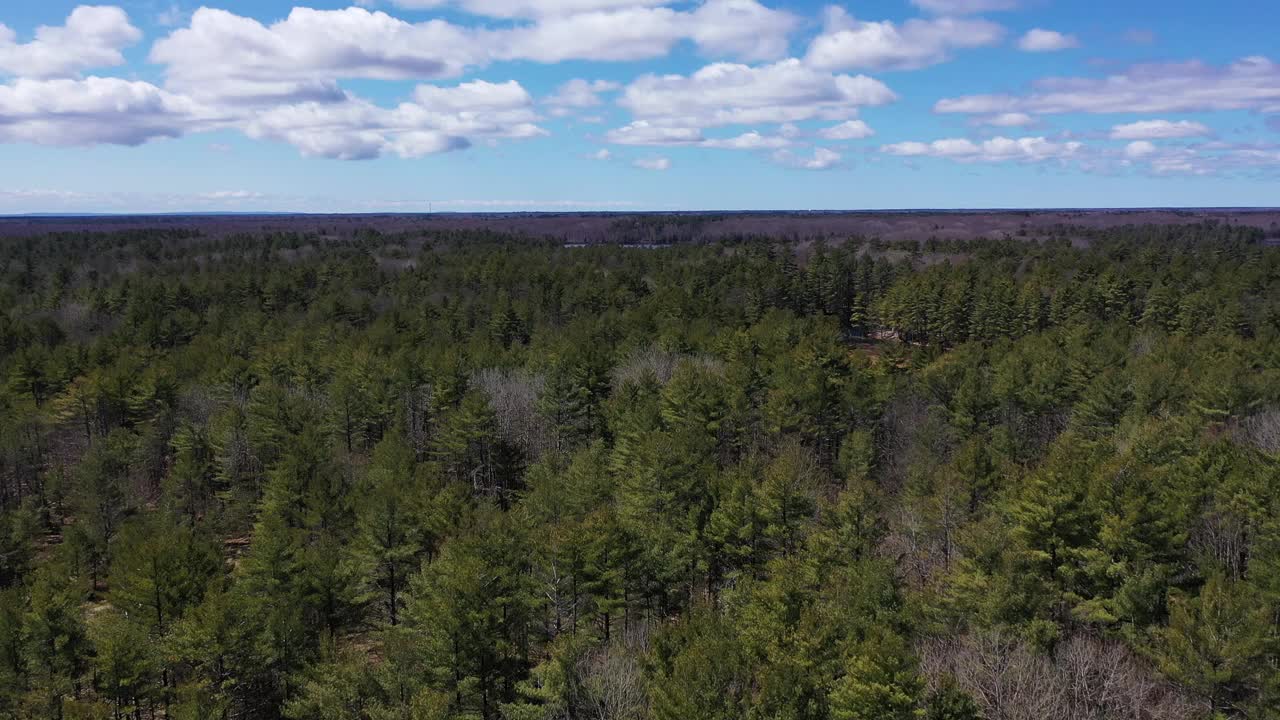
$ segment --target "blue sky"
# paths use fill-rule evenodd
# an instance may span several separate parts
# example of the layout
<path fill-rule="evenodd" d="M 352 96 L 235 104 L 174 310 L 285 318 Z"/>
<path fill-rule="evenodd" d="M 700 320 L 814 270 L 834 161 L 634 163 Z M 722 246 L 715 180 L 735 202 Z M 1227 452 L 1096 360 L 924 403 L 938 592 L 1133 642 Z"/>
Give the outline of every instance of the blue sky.
<path fill-rule="evenodd" d="M 12 0 L 0 10 L 0 213 L 57 212 L 298 211 L 343 212 L 1213 206 L 1280 206 L 1280 4 L 1242 1 L 890 0 L 833 4 L 758 0 L 377 0 L 296 4 L 274 0 L 226 0 L 209 4 L 147 0 L 92 6 L 57 0 Z"/>

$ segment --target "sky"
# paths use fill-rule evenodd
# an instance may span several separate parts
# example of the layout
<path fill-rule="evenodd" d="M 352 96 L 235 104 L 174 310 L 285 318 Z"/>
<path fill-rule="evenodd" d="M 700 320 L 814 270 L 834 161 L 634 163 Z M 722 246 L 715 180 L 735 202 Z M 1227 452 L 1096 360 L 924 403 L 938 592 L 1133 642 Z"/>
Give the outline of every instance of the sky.
<path fill-rule="evenodd" d="M 5 0 L 0 5 L 0 213 L 625 211 L 1280 206 L 1280 3 L 1251 0 L 872 0 L 831 4 L 788 0 L 314 0 L 302 6 L 283 0 L 123 0 L 113 5 L 81 5 L 61 0 Z"/>

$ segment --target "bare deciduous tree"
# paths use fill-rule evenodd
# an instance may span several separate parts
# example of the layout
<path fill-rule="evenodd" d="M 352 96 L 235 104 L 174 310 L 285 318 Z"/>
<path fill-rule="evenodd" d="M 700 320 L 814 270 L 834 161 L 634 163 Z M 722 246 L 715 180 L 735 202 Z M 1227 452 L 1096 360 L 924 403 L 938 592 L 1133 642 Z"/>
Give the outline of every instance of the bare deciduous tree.
<path fill-rule="evenodd" d="M 538 399 L 542 394 L 545 383 L 545 377 L 521 371 L 506 371 L 494 368 L 477 371 L 471 379 L 472 386 L 484 393 L 489 399 L 497 421 L 499 435 L 502 441 L 521 450 L 529 461 L 536 461 L 554 446 L 554 431 L 538 408 Z"/>
<path fill-rule="evenodd" d="M 1160 677 L 1122 643 L 1079 635 L 1060 644 L 1053 655 L 1039 653 L 1011 635 L 996 633 L 930 640 L 920 646 L 921 668 L 931 690 L 950 675 L 962 689 L 971 694 L 988 720 L 1191 720 L 1205 715 L 1210 708 L 1186 695 Z"/>
<path fill-rule="evenodd" d="M 647 644 L 647 629 L 638 623 L 622 641 L 608 644 L 585 653 L 578 663 L 578 674 L 582 681 L 580 708 L 591 720 L 637 720 L 647 716 L 648 703 L 641 663 Z"/>
<path fill-rule="evenodd" d="M 1236 436 L 1259 450 L 1270 455 L 1280 455 L 1280 410 L 1272 409 L 1251 416 L 1242 421 L 1236 432 Z"/>

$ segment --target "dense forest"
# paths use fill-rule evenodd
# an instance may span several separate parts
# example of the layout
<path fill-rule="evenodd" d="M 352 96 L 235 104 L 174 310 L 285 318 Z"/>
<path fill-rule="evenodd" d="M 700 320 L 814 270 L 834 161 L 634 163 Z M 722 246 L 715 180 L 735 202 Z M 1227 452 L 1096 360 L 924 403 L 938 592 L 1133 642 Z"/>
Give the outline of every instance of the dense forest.
<path fill-rule="evenodd" d="M 1221 222 L 1171 226 L 1059 227 L 1049 239 L 903 240 L 744 237 L 636 248 L 475 231 L 205 233 L 177 228 L 51 234 L 0 241 L 0 718 L 419 720 L 1012 720 L 1280 718 L 1280 251 L 1257 231 Z"/>

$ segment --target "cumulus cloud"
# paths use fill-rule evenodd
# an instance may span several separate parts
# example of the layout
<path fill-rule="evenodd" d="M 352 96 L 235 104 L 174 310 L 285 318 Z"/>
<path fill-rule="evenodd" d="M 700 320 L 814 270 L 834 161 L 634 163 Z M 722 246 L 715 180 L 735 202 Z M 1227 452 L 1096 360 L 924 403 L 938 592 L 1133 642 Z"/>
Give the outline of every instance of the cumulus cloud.
<path fill-rule="evenodd" d="M 77 8 L 62 27 L 41 27 L 33 41 L 20 45 L 12 31 L 0 25 L 0 70 L 22 76 L 0 90 L 0 141 L 55 144 L 138 143 L 204 129 L 235 128 L 254 138 L 290 143 L 308 156 L 353 160 L 392 154 L 411 158 L 463 148 L 479 140 L 516 139 L 544 135 L 534 101 L 519 83 L 477 80 L 452 87 L 419 84 L 409 99 L 387 108 L 355 95 L 340 84 L 344 80 L 414 80 L 448 78 L 501 61 L 632 60 L 663 56 L 683 41 L 708 54 L 763 60 L 785 54 L 798 18 L 751 0 L 709 0 L 684 9 L 649 0 L 459 0 L 453 4 L 470 13 L 513 20 L 509 25 L 466 27 L 438 18 L 412 22 L 361 6 L 325 11 L 298 6 L 274 23 L 204 6 L 153 45 L 148 59 L 164 68 L 164 87 L 110 78 L 75 78 L 80 69 L 123 63 L 120 49 L 142 38 L 119 8 Z M 648 145 L 688 143 L 717 148 L 768 150 L 782 148 L 789 140 L 752 131 L 729 137 L 704 138 L 702 127 L 751 122 L 784 122 L 808 118 L 846 119 L 862 104 L 886 102 L 893 94 L 876 80 L 816 72 L 793 60 L 759 68 L 721 63 L 693 77 L 642 78 L 630 87 L 630 106 L 637 122 L 609 134 L 618 143 Z M 615 82 L 572 79 L 542 102 L 552 114 L 601 105 L 600 94 L 621 89 Z M 436 0 L 404 0 L 394 5 L 423 10 L 447 4 Z"/>
<path fill-rule="evenodd" d="M 46 145 L 77 146 L 100 144 L 139 145 L 154 139 L 176 137 L 217 120 L 189 100 L 144 82 L 132 82 L 117 78 L 90 77 L 82 79 L 63 78 L 47 80 L 21 79 L 0 87 L 0 142 L 22 142 Z"/>
<path fill-rule="evenodd" d="M 465 148 L 470 144 L 465 138 L 427 129 L 406 129 L 394 126 L 393 113 L 366 102 L 353 100 L 345 103 L 303 103 L 273 108 L 257 115 L 247 124 L 245 131 L 251 138 L 274 140 L 291 144 L 305 156 L 345 160 L 363 160 L 376 158 L 388 153 L 394 153 L 407 158 Z"/>
<path fill-rule="evenodd" d="M 338 79 L 404 80 L 452 77 L 497 61 L 533 61 L 551 64 L 570 60 L 632 61 L 665 56 L 681 41 L 691 41 L 704 53 L 758 60 L 781 56 L 798 21 L 788 13 L 772 10 L 753 0 L 709 0 L 690 11 L 632 3 L 618 7 L 608 3 L 582 3 L 582 12 L 552 14 L 502 28 L 464 27 L 439 19 L 411 23 L 383 12 L 354 7 L 334 11 L 295 7 L 286 18 L 270 25 L 222 9 L 202 8 L 194 13 L 189 24 L 155 43 L 150 60 L 165 65 L 167 87 L 202 99 L 270 104 L 307 101 L 341 101 Z"/>
<path fill-rule="evenodd" d="M 493 83 L 480 80 L 460 84 L 455 87 L 442 87 L 431 85 L 419 85 L 413 93 L 414 100 L 425 110 L 447 113 L 463 113 L 476 114 L 489 112 L 526 111 L 534 104 L 531 96 L 518 82 L 511 80 L 504 83 Z"/>
<path fill-rule="evenodd" d="M 295 7 L 286 19 L 268 26 L 256 20 L 223 10 L 204 7 L 194 12 L 189 25 L 156 42 L 149 59 L 165 66 L 167 87 L 209 101 L 275 103 L 305 101 L 339 101 L 344 98 L 335 81 L 341 78 L 396 80 L 453 76 L 486 59 L 472 32 L 439 20 L 412 24 L 383 13 L 354 8 L 332 11 Z"/>
<path fill-rule="evenodd" d="M 702 147 L 737 150 L 754 150 L 777 149 L 790 145 L 791 141 L 784 137 L 763 135 L 755 131 L 751 131 L 737 136 L 726 138 L 714 138 L 705 140 L 699 145 Z"/>
<path fill-rule="evenodd" d="M 1126 140 L 1163 139 L 1198 137 L 1204 137 L 1213 134 L 1207 126 L 1197 122 L 1189 121 L 1148 120 L 1113 126 L 1110 135 L 1111 139 Z"/>
<path fill-rule="evenodd" d="M 862 120 L 851 120 L 820 130 L 818 136 L 830 140 L 845 140 L 862 139 L 873 136 L 876 132 Z"/>
<path fill-rule="evenodd" d="M 671 162 L 669 158 L 663 157 L 654 157 L 652 158 L 644 158 L 638 159 L 633 162 L 634 166 L 641 169 L 653 171 L 663 171 L 668 170 L 671 166 Z"/>
<path fill-rule="evenodd" d="M 614 156 L 610 150 L 603 148 L 587 156 L 589 157 L 587 158 L 599 161 L 608 161 Z"/>
<path fill-rule="evenodd" d="M 1145 140 L 1140 140 L 1129 143 L 1125 148 L 1124 152 L 1126 156 L 1131 159 L 1138 159 L 1155 153 L 1157 149 L 1153 143 Z"/>
<path fill-rule="evenodd" d="M 945 158 L 963 162 L 1003 162 L 1010 161 L 1035 162 L 1068 158 L 1078 153 L 1083 145 L 1078 142 L 1055 143 L 1043 137 L 1026 137 L 1014 139 L 1000 136 L 979 143 L 965 138 L 940 139 L 929 143 L 913 141 L 886 145 L 881 148 L 881 152 L 892 155 L 907 157 L 932 157 Z"/>
<path fill-rule="evenodd" d="M 610 92 L 620 89 L 620 84 L 610 81 L 600 80 L 590 81 L 578 78 L 569 81 L 561 85 L 554 94 L 544 99 L 546 105 L 562 109 L 578 109 L 597 106 L 603 103 L 599 96 L 602 93 Z"/>
<path fill-rule="evenodd" d="M 807 62 L 815 67 L 829 70 L 860 69 L 904 70 L 920 68 L 948 61 L 955 50 L 996 45 L 1003 38 L 1004 28 L 987 20 L 944 17 L 932 19 L 910 19 L 899 26 L 890 21 L 866 22 L 857 20 L 841 8 L 833 6 L 826 10 L 825 31 L 811 42 L 806 58 Z"/>
<path fill-rule="evenodd" d="M 1103 78 L 1052 78 L 1037 82 L 1033 93 L 1025 96 L 1003 95 L 973 95 L 939 100 L 934 111 L 945 113 L 989 114 L 1013 112 L 1044 114 L 1074 113 L 1142 113 L 1280 109 L 1280 66 L 1266 57 L 1251 56 L 1224 67 L 1209 65 L 1199 61 L 1134 66 L 1124 72 Z"/>
<path fill-rule="evenodd" d="M 371 159 L 387 154 L 411 158 L 466 148 L 476 139 L 525 139 L 547 134 L 535 121 L 539 118 L 532 108 L 532 97 L 515 81 L 497 84 L 480 80 L 451 87 L 420 85 L 413 94 L 413 100 L 389 109 L 352 96 L 339 103 L 304 102 L 274 107 L 254 114 L 243 126 L 250 137 L 288 142 L 305 155 L 345 160 Z"/>
<path fill-rule="evenodd" d="M 62 26 L 41 26 L 36 29 L 34 39 L 26 43 L 18 43 L 15 31 L 0 23 L 0 73 L 31 79 L 43 79 L 74 76 L 84 70 L 122 65 L 124 60 L 121 50 L 137 43 L 143 34 L 130 23 L 128 16 L 121 8 L 109 6 L 79 6 L 72 11 Z"/>
<path fill-rule="evenodd" d="M 1079 40 L 1074 36 L 1065 34 L 1055 31 L 1036 28 L 1029 31 L 1019 39 L 1018 46 L 1021 50 L 1029 52 L 1050 52 L 1079 47 Z"/>
<path fill-rule="evenodd" d="M 761 150 L 782 148 L 791 144 L 791 140 L 783 135 L 764 135 L 756 131 L 745 132 L 736 136 L 707 138 L 699 128 L 657 126 L 644 121 L 636 121 L 626 126 L 610 131 L 605 138 L 608 142 L 621 145 L 644 146 L 683 146 L 739 150 Z"/>
<path fill-rule="evenodd" d="M 1015 112 L 1003 113 L 979 119 L 979 124 L 988 125 L 996 127 L 1024 127 L 1032 125 L 1036 123 L 1035 118 L 1025 113 Z"/>
<path fill-rule="evenodd" d="M 812 68 L 794 58 L 767 65 L 757 66 L 723 63 L 709 65 L 688 76 L 674 75 L 646 75 L 630 83 L 619 103 L 645 123 L 644 127 L 698 128 L 738 124 L 780 124 L 812 119 L 843 120 L 855 115 L 859 107 L 887 104 L 898 97 L 882 82 L 866 76 L 835 75 Z"/>
<path fill-rule="evenodd" d="M 453 5 L 471 14 L 499 18 L 534 18 L 559 15 L 569 15 L 596 11 L 668 4 L 669 0 L 457 0 L 452 3 L 447 0 L 389 0 L 388 4 L 404 9 L 415 10 L 435 9 L 449 5 Z M 358 4 L 368 6 L 377 4 L 372 0 L 360 0 Z"/>
<path fill-rule="evenodd" d="M 789 43 L 789 36 L 799 25 L 799 19 L 787 12 L 770 9 L 753 0 L 708 0 L 690 16 L 693 28 L 690 37 L 704 53 L 719 56 L 729 56 L 749 61 L 774 59 L 786 55 Z"/>
<path fill-rule="evenodd" d="M 606 140 L 613 144 L 642 146 L 651 145 L 686 145 L 702 143 L 705 139 L 700 128 L 684 127 L 670 127 L 652 124 L 648 121 L 638 120 L 618 129 L 610 130 L 606 135 Z"/>
<path fill-rule="evenodd" d="M 1015 9 L 1019 4 L 1018 0 L 910 0 L 913 5 L 923 10 L 940 15 L 963 15 Z"/>
<path fill-rule="evenodd" d="M 790 33 L 798 26 L 798 20 L 788 13 L 769 9 L 754 0 L 709 0 L 691 11 L 679 11 L 666 7 L 635 7 L 546 17 L 533 24 L 482 33 L 477 42 L 487 46 L 491 58 L 501 60 L 531 60 L 544 63 L 555 63 L 567 60 L 632 61 L 665 56 L 681 41 L 691 41 L 705 54 L 751 60 L 773 59 L 786 53 Z"/>
<path fill-rule="evenodd" d="M 773 154 L 773 160 L 780 164 L 801 169 L 812 170 L 825 170 L 838 166 L 842 159 L 841 154 L 826 148 L 819 147 L 814 150 L 812 155 L 808 157 L 797 155 L 787 150 L 779 150 Z"/>
<path fill-rule="evenodd" d="M 1128 144 L 1115 154 L 1122 166 L 1144 170 L 1155 176 L 1184 175 L 1199 176 L 1239 176 L 1263 178 L 1270 181 L 1280 176 L 1280 145 L 1265 143 L 1242 143 L 1208 142 L 1188 145 L 1162 146 L 1143 139 Z"/>

